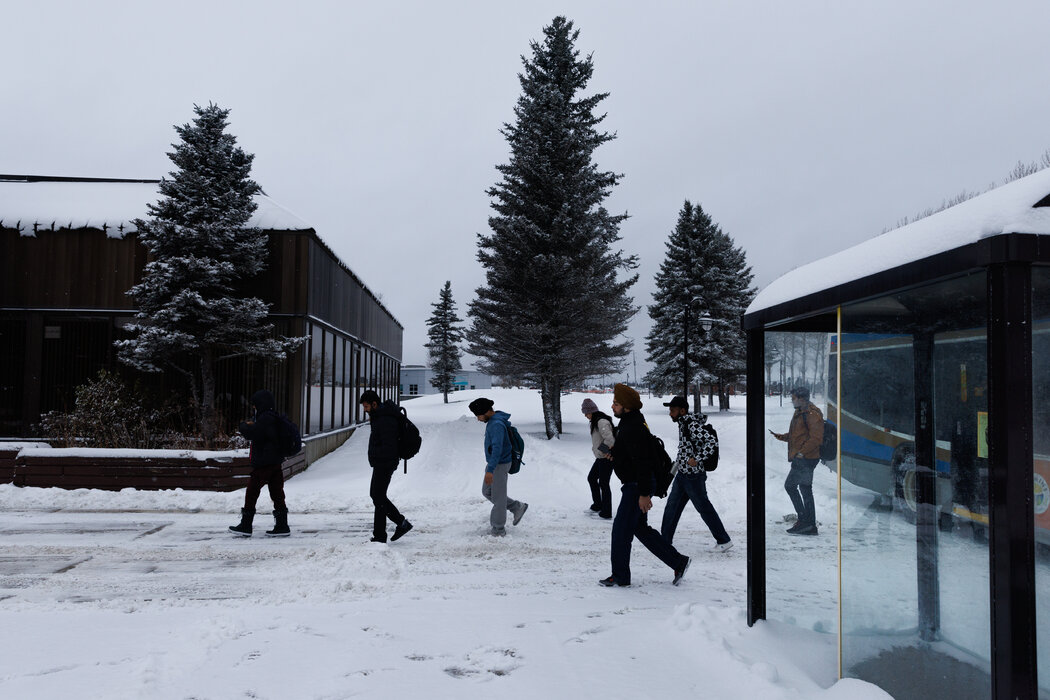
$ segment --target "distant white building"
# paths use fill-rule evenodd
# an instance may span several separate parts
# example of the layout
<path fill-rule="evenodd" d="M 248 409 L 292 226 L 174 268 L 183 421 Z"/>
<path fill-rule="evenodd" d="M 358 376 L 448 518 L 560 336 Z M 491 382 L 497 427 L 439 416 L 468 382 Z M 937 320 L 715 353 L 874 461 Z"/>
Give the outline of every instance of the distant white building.
<path fill-rule="evenodd" d="M 403 399 L 422 395 L 442 393 L 430 383 L 435 375 L 434 371 L 428 367 L 421 365 L 402 365 L 400 372 L 400 394 Z M 455 378 L 453 384 L 453 391 L 459 391 L 471 389 L 492 389 L 492 376 L 475 370 L 462 370 Z"/>

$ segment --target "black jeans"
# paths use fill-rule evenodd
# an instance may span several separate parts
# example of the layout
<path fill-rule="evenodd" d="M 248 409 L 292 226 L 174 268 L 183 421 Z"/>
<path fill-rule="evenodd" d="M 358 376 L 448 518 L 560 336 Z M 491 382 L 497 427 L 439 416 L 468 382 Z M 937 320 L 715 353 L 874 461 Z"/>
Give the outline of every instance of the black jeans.
<path fill-rule="evenodd" d="M 730 541 L 730 537 L 726 531 L 722 522 L 707 494 L 706 485 L 706 472 L 700 471 L 695 473 L 680 472 L 676 475 L 666 502 L 661 527 L 661 533 L 668 543 L 672 542 L 678 524 L 687 503 L 691 501 L 719 545 Z"/>
<path fill-rule="evenodd" d="M 820 459 L 794 458 L 791 462 L 791 469 L 785 481 L 784 486 L 795 509 L 798 516 L 798 522 L 804 526 L 816 525 L 815 510 L 812 486 L 814 471 Z"/>
<path fill-rule="evenodd" d="M 621 489 L 621 499 L 612 526 L 612 538 L 611 553 L 612 575 L 616 582 L 624 586 L 631 582 L 630 559 L 632 544 L 635 537 L 651 552 L 674 571 L 684 566 L 687 559 L 665 540 L 659 532 L 648 524 L 647 515 L 639 506 L 639 491 L 636 483 L 625 483 Z"/>
<path fill-rule="evenodd" d="M 613 464 L 612 460 L 598 457 L 593 464 L 587 477 L 592 496 L 592 504 L 599 506 L 599 516 L 608 518 L 612 516 L 610 479 L 613 471 Z"/>
<path fill-rule="evenodd" d="M 254 511 L 263 486 L 267 485 L 275 511 L 287 511 L 283 483 L 283 470 L 281 465 L 254 467 L 251 471 L 245 497 L 245 509 Z"/>
<path fill-rule="evenodd" d="M 402 524 L 405 518 L 387 496 L 387 490 L 390 484 L 393 473 L 397 470 L 397 462 L 391 467 L 373 467 L 373 472 L 370 484 L 370 496 L 375 506 L 373 536 L 378 540 L 386 541 L 387 537 L 386 530 L 386 520 L 388 519 L 396 525 Z"/>

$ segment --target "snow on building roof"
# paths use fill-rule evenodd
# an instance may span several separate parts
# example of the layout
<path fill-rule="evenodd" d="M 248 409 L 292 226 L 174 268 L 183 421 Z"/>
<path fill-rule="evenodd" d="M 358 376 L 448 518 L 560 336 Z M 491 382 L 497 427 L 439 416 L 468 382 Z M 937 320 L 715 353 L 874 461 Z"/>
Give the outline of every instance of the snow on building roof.
<path fill-rule="evenodd" d="M 878 236 L 852 247 L 795 269 L 776 279 L 757 295 L 745 313 L 749 314 L 941 253 L 1002 234 L 1013 233 L 1050 235 L 1050 168 L 1014 181 L 926 218 Z"/>
<path fill-rule="evenodd" d="M 160 200 L 158 181 L 27 177 L 0 175 L 0 228 L 16 228 L 24 235 L 34 235 L 36 230 L 93 228 L 105 231 L 108 236 L 117 238 L 136 230 L 132 220 L 147 217 L 147 205 Z M 307 230 L 313 227 L 265 195 L 255 195 L 258 207 L 248 224 L 266 230 Z"/>

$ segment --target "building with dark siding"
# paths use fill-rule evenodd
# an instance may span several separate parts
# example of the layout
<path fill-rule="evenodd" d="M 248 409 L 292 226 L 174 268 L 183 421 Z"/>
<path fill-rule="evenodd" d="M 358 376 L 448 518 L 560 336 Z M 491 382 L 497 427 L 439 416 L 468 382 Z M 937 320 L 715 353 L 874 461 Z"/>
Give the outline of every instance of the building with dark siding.
<path fill-rule="evenodd" d="M 157 181 L 0 175 L 0 437 L 36 437 L 41 414 L 71 408 L 75 388 L 104 369 L 130 372 L 118 364 L 113 343 L 127 334 L 122 330 L 137 310 L 126 291 L 141 280 L 148 253 L 137 238 L 133 220 L 147 216 L 147 205 L 160 199 Z M 227 431 L 247 412 L 250 393 L 263 386 L 273 389 L 280 409 L 297 420 L 306 439 L 308 456 L 316 457 L 339 445 L 364 418 L 355 399 L 369 387 L 385 398 L 398 400 L 403 327 L 343 261 L 339 260 L 311 226 L 263 194 L 255 197 L 259 206 L 250 223 L 269 234 L 269 258 L 266 270 L 244 284 L 239 294 L 258 297 L 270 304 L 272 321 L 279 335 L 309 337 L 308 342 L 282 364 L 233 359 L 219 368 L 219 404 Z"/>

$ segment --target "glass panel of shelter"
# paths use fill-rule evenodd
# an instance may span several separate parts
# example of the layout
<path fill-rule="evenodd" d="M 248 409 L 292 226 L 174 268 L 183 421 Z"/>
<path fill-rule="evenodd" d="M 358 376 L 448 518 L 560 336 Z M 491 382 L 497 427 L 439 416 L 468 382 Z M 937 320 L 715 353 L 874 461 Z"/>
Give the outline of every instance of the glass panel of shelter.
<path fill-rule="evenodd" d="M 826 332 L 800 332 L 770 330 L 765 332 L 765 362 L 767 373 L 767 394 L 765 398 L 766 588 L 766 618 L 788 622 L 806 629 L 832 634 L 838 631 L 838 595 L 836 521 L 837 481 L 829 467 L 811 458 L 793 459 L 792 449 L 799 450 L 798 437 L 808 430 L 810 420 L 828 416 L 834 423 L 835 388 L 828 370 L 828 361 L 833 335 Z M 801 526 L 799 512 L 805 513 L 811 500 L 816 536 L 788 533 Z M 798 411 L 792 402 L 792 388 L 808 390 L 808 403 L 800 401 L 800 406 L 812 405 L 819 413 Z"/>
<path fill-rule="evenodd" d="M 1037 674 L 1041 699 L 1050 697 L 1050 484 L 1050 394 L 1050 267 L 1034 267 L 1032 273 L 1032 308 L 1033 438 L 1033 488 L 1035 552 L 1036 625 L 1037 631 Z"/>
<path fill-rule="evenodd" d="M 841 616 L 841 674 L 874 682 L 898 700 L 924 697 L 987 698 L 991 696 L 990 665 L 987 439 L 987 321 L 986 276 L 980 273 L 842 307 L 839 363 L 841 378 L 840 448 Z"/>

